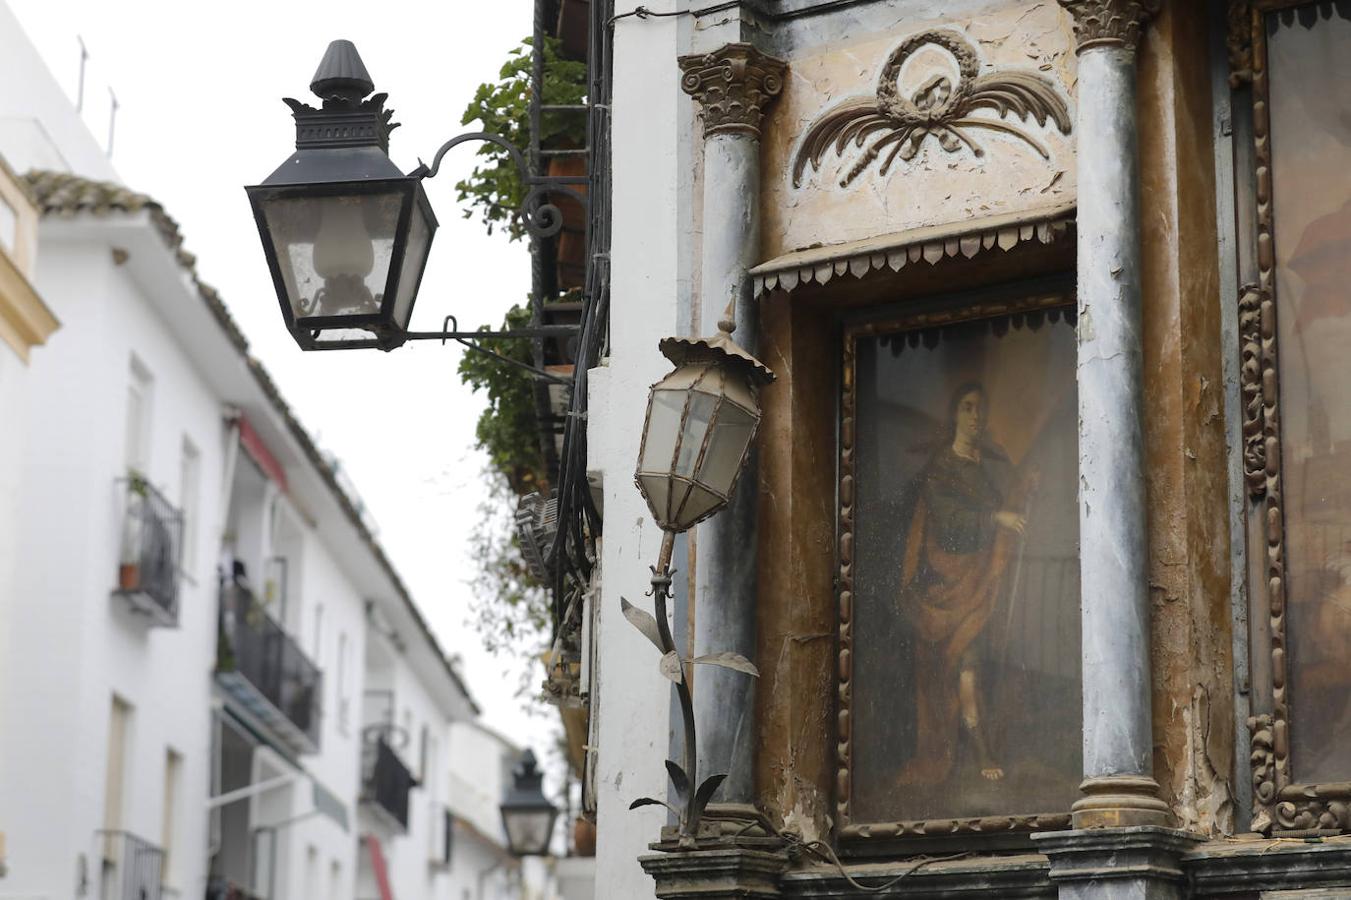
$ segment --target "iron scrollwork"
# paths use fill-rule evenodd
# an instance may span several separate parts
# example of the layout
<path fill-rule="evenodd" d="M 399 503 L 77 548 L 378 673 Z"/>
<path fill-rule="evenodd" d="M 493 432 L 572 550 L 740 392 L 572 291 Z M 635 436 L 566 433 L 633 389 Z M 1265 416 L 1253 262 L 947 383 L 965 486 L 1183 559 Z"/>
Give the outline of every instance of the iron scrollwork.
<path fill-rule="evenodd" d="M 1052 121 L 1062 134 L 1070 134 L 1072 127 L 1068 106 L 1050 79 L 1032 72 L 1004 71 L 981 75 L 978 53 L 963 35 L 951 30 L 931 30 L 908 37 L 892 52 L 881 72 L 874 97 L 849 99 L 824 113 L 808 130 L 793 163 L 793 185 L 799 187 L 808 166 L 818 170 L 828 150 L 842 155 L 851 143 L 858 148 L 878 136 L 842 178 L 839 186 L 848 186 L 888 149 L 878 169 L 884 176 L 898 157 L 906 161 L 913 159 L 931 136 L 945 152 L 954 153 L 968 147 L 978 158 L 986 151 L 967 133 L 974 129 L 992 130 L 1017 137 L 1049 160 L 1049 150 L 1025 130 L 1003 120 L 1010 112 L 1023 122 L 1030 120 L 1043 127 Z M 900 71 L 908 60 L 927 46 L 944 50 L 957 62 L 957 82 L 943 74 L 929 78 L 907 98 L 899 82 Z M 982 109 L 992 109 L 999 118 L 976 118 L 971 114 Z"/>

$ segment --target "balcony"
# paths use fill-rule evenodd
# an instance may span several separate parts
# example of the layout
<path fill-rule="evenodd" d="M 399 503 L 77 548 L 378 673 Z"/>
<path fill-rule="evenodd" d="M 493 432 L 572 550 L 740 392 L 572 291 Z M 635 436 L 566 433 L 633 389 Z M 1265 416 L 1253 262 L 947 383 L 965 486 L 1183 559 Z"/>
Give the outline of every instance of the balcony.
<path fill-rule="evenodd" d="M 179 567 L 183 528 L 182 514 L 140 475 L 133 475 L 120 484 L 125 491 L 125 507 L 123 515 L 117 585 L 112 595 L 122 599 L 135 614 L 145 616 L 150 627 L 174 627 L 178 624 Z"/>
<path fill-rule="evenodd" d="M 322 694 L 322 675 L 317 667 L 247 588 L 238 584 L 227 583 L 221 587 L 216 678 L 221 687 L 257 721 L 273 731 L 287 747 L 298 754 L 318 752 L 320 741 L 320 701 Z"/>
<path fill-rule="evenodd" d="M 411 789 L 419 783 L 390 746 L 378 727 L 367 729 L 363 752 L 363 774 L 361 802 L 393 831 L 406 834 L 409 818 L 409 796 Z"/>
<path fill-rule="evenodd" d="M 164 858 L 162 849 L 128 832 L 122 831 L 102 831 L 99 835 L 103 850 L 99 889 L 99 900 L 160 900 Z"/>

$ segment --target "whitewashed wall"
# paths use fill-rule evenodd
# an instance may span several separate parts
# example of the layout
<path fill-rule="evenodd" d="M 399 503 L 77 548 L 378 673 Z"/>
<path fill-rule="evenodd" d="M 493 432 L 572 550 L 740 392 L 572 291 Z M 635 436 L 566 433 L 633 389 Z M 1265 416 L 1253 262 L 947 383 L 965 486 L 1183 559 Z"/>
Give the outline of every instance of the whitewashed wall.
<path fill-rule="evenodd" d="M 170 747 L 184 757 L 172 830 L 175 852 L 168 882 L 190 894 L 204 889 L 205 815 L 210 725 L 210 668 L 215 648 L 215 580 L 211 528 L 200 527 L 197 565 L 181 587 L 179 628 L 151 630 L 113 597 L 121 531 L 118 479 L 124 476 L 125 408 L 133 353 L 154 378 L 146 475 L 177 503 L 181 447 L 186 437 L 200 450 L 202 522 L 214 520 L 223 453 L 220 402 L 194 369 L 191 354 L 176 342 L 124 270 L 114 265 L 108 245 L 43 241 L 35 283 L 65 323 L 64 338 L 33 359 L 28 378 L 23 476 L 17 497 L 20 519 L 12 591 L 1 599 L 4 646 L 0 660 L 0 810 L 6 810 L 11 874 L 0 886 L 0 896 L 72 896 L 81 862 L 91 881 L 96 878 L 95 831 L 103 826 L 108 722 L 114 693 L 132 705 L 123 827 L 156 844 L 163 842 L 164 760 Z"/>

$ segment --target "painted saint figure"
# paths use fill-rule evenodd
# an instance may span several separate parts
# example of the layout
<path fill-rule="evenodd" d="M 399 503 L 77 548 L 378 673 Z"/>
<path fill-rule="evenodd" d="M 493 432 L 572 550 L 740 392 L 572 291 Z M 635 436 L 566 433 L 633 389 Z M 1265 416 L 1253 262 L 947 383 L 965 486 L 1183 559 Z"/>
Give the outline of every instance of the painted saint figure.
<path fill-rule="evenodd" d="M 984 387 L 974 382 L 961 385 L 953 394 L 949 410 L 950 440 L 945 440 L 916 478 L 912 491 L 914 507 L 905 541 L 899 602 L 901 615 L 911 624 L 915 636 L 914 699 L 916 734 L 914 755 L 900 773 L 901 785 L 934 785 L 953 775 L 959 745 L 965 741 L 984 779 L 999 781 L 1005 770 L 992 754 L 982 720 L 981 700 L 982 636 L 995 609 L 1008 591 L 1027 521 L 1022 506 L 1036 474 L 1020 480 L 1009 458 L 987 435 L 988 403 Z"/>

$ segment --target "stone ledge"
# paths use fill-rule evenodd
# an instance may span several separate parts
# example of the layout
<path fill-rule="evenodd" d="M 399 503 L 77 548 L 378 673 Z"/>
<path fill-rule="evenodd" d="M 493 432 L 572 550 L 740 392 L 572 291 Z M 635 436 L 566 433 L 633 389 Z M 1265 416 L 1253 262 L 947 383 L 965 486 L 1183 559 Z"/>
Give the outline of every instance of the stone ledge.
<path fill-rule="evenodd" d="M 790 860 L 783 852 L 768 852 L 737 847 L 723 847 L 680 852 L 666 852 L 640 857 L 639 862 L 656 883 L 655 896 L 661 900 L 777 900 L 781 895 L 778 883 Z"/>
<path fill-rule="evenodd" d="M 1181 861 L 1184 854 L 1205 839 L 1192 833 L 1158 826 L 1147 825 L 1118 828 L 1104 828 L 1033 834 L 1033 841 L 1050 858 L 1050 879 L 1056 883 L 1101 882 L 1127 880 L 1182 883 L 1186 876 Z"/>
<path fill-rule="evenodd" d="M 1238 892 L 1259 893 L 1274 900 L 1288 900 L 1351 896 L 1351 836 L 1317 839 L 1231 840 L 1206 842 L 1184 855 L 1183 862 L 1192 883 L 1193 897 L 1222 896 Z M 1340 888 L 1331 895 L 1324 892 L 1330 887 Z M 1285 893 L 1302 890 L 1308 893 Z"/>
<path fill-rule="evenodd" d="M 881 884 L 904 873 L 914 871 L 885 896 L 900 895 L 917 900 L 949 900 L 953 898 L 997 897 L 1001 900 L 1055 900 L 1058 891 L 1049 878 L 1049 865 L 1045 856 L 1038 854 L 976 857 L 936 862 L 915 869 L 915 860 L 880 863 L 854 864 L 847 867 L 851 876 L 868 885 Z M 811 898 L 815 900 L 841 900 L 866 896 L 846 881 L 834 867 L 819 865 L 812 868 L 795 871 L 783 876 L 782 895 L 786 898 Z"/>

